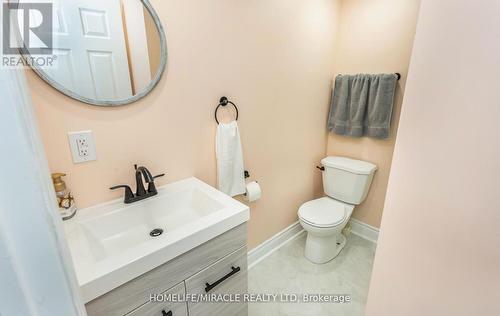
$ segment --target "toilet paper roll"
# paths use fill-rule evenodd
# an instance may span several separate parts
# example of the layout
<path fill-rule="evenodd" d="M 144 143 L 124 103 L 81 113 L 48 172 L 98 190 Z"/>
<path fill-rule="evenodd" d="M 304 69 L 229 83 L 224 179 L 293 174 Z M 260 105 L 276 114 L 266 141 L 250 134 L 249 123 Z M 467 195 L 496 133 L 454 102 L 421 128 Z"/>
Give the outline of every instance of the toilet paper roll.
<path fill-rule="evenodd" d="M 244 199 L 249 202 L 252 202 L 257 200 L 261 198 L 262 193 L 260 185 L 257 182 L 253 181 L 255 182 L 251 182 L 246 185 L 246 191 Z"/>

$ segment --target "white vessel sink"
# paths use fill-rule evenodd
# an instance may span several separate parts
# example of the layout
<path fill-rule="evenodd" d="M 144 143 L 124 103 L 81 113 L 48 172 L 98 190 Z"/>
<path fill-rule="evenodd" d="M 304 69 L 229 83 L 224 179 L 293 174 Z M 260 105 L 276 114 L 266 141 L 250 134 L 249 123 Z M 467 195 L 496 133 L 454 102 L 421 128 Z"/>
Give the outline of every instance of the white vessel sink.
<path fill-rule="evenodd" d="M 249 207 L 243 204 L 195 178 L 190 178 L 158 188 L 158 195 L 132 204 L 124 204 L 122 199 L 80 210 L 74 218 L 64 223 L 65 230 L 83 299 L 85 303 L 200 245 L 205 242 L 249 220 Z M 150 235 L 153 231 L 157 233 L 163 231 L 159 236 L 154 237 Z"/>

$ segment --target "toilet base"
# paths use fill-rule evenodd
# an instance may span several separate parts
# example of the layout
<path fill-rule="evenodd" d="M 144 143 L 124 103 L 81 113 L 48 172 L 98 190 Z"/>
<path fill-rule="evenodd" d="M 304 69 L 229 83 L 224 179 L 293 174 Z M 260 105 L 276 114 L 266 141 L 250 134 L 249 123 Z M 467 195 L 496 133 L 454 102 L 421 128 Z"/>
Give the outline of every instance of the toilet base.
<path fill-rule="evenodd" d="M 323 264 L 330 261 L 339 255 L 346 243 L 346 237 L 341 233 L 328 236 L 320 236 L 309 233 L 308 232 L 307 236 L 305 248 L 305 257 L 312 262 L 318 264 Z"/>

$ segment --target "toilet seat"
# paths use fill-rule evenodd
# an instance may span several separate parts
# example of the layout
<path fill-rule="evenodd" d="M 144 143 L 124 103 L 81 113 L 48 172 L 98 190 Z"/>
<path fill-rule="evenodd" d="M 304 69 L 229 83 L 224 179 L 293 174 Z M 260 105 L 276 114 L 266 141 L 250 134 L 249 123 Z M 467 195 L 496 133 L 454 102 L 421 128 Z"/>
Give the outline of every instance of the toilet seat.
<path fill-rule="evenodd" d="M 334 227 L 344 222 L 347 216 L 354 207 L 354 206 L 336 200 L 328 197 L 324 197 L 322 198 L 306 202 L 299 208 L 298 215 L 301 220 L 315 227 L 323 228 Z"/>

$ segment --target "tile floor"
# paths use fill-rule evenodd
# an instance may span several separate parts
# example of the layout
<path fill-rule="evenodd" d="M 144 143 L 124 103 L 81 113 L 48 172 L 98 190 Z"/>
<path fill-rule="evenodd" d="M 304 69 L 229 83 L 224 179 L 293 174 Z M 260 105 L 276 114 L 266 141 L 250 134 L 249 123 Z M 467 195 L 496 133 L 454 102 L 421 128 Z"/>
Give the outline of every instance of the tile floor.
<path fill-rule="evenodd" d="M 303 257 L 306 235 L 305 233 L 299 237 L 278 250 L 249 270 L 249 293 L 288 293 L 301 294 L 305 293 L 340 294 L 347 294 L 351 296 L 352 302 L 343 304 L 331 303 L 253 303 L 249 304 L 249 316 L 326 316 L 330 315 L 339 316 L 363 316 L 365 307 L 376 245 L 373 243 L 352 234 L 348 238 L 347 245 L 337 258 L 324 265 L 315 265 Z"/>

